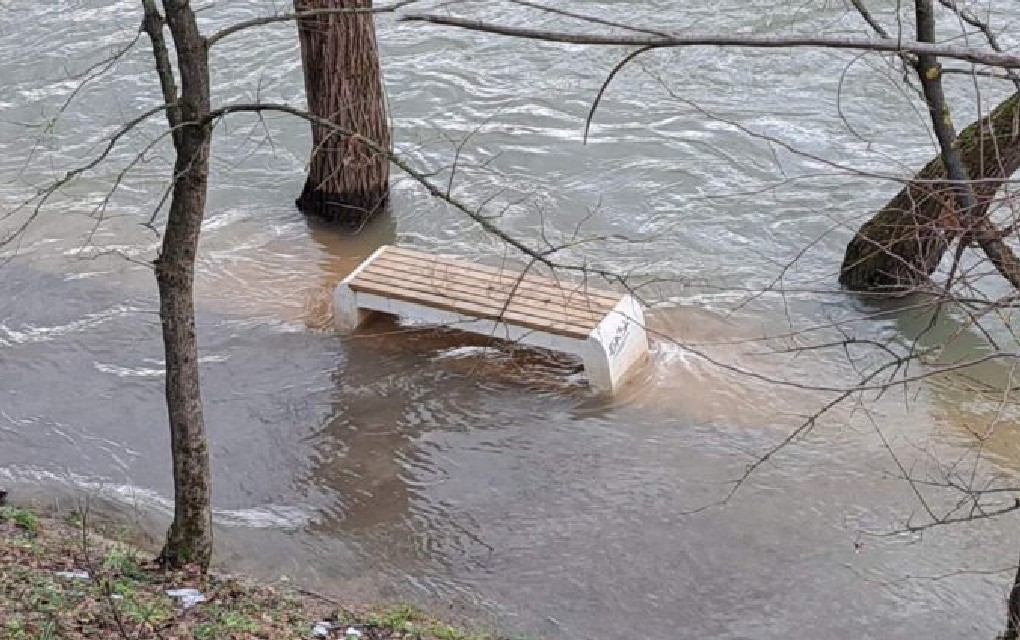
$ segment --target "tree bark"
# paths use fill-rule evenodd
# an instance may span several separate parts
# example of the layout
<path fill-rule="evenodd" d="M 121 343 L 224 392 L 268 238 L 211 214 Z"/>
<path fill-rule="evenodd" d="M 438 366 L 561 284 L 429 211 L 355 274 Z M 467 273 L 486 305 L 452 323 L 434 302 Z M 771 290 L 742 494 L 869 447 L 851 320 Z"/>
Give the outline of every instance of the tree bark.
<path fill-rule="evenodd" d="M 881 210 L 861 227 L 846 249 L 839 280 L 848 289 L 858 291 L 904 291 L 925 282 L 938 266 L 946 250 L 963 229 L 954 212 L 954 190 L 949 182 L 942 156 L 932 160 Z M 957 137 L 956 143 L 972 183 L 972 191 L 976 204 L 969 214 L 973 220 L 985 221 L 992 200 L 1004 181 L 1020 168 L 1020 92 L 1004 100 L 987 116 L 969 125 Z"/>
<path fill-rule="evenodd" d="M 957 219 L 970 218 L 978 206 L 968 178 L 968 173 L 957 143 L 957 136 L 941 82 L 942 68 L 936 57 L 932 55 L 923 54 L 917 56 L 915 68 L 919 78 L 932 123 L 940 148 L 940 158 L 950 185 L 950 199 L 948 205 L 951 212 L 955 207 Z M 917 25 L 917 41 L 922 42 L 935 42 L 935 20 L 931 0 L 915 0 L 915 13 Z"/>
<path fill-rule="evenodd" d="M 1020 625 L 1020 562 L 1018 562 L 1017 568 L 1011 590 L 1007 602 L 1007 616 L 1005 632 L 1000 636 L 1000 640 L 1018 640 Z"/>
<path fill-rule="evenodd" d="M 925 278 L 936 268 L 946 248 L 958 236 L 963 246 L 972 241 L 982 249 L 998 272 L 1015 288 L 1020 290 L 1020 262 L 987 216 L 987 210 L 994 191 L 988 192 L 983 203 L 979 203 L 964 160 L 942 84 L 942 69 L 935 55 L 919 54 L 914 65 L 921 84 L 925 100 L 940 149 L 940 163 L 946 180 L 944 193 L 933 193 L 928 195 L 941 201 L 940 221 L 934 229 L 931 242 L 918 242 L 923 267 L 930 270 L 924 274 Z M 915 0 L 915 12 L 917 27 L 917 42 L 935 42 L 935 19 L 931 0 Z M 998 172 L 1006 171 L 999 154 L 993 159 L 999 161 Z M 951 286 L 956 266 L 954 263 L 947 286 Z M 921 239 L 928 231 L 917 232 L 915 239 Z M 953 221 L 952 226 L 946 226 L 945 219 Z M 923 251 L 933 249 L 929 255 L 924 255 Z M 915 269 L 907 275 L 918 275 Z M 903 267 L 906 263 L 902 260 L 898 266 Z"/>
<path fill-rule="evenodd" d="M 304 18 L 298 21 L 307 100 L 309 111 L 373 142 L 380 148 L 390 149 L 391 143 L 373 16 L 369 13 L 357 14 L 338 14 Z M 313 145 L 307 180 L 296 204 L 303 212 L 358 229 L 374 215 L 385 209 L 388 198 L 389 160 L 385 155 L 373 152 L 357 140 L 312 124 Z M 293 0 L 296 11 L 341 8 L 371 8 L 372 0 Z"/>
<path fill-rule="evenodd" d="M 155 262 L 166 364 L 166 398 L 169 414 L 176 512 L 159 560 L 166 566 L 178 568 L 191 563 L 207 570 L 212 554 L 211 482 L 201 394 L 193 293 L 195 263 L 207 196 L 211 126 L 206 120 L 210 110 L 208 52 L 188 0 L 162 0 L 166 19 L 176 49 L 181 88 L 178 96 L 166 46 L 162 39 L 163 22 L 153 0 L 143 0 L 146 10 L 145 27 L 152 41 L 164 98 L 176 97 L 174 106 L 166 111 L 172 129 L 176 156 L 170 209 L 159 255 Z"/>

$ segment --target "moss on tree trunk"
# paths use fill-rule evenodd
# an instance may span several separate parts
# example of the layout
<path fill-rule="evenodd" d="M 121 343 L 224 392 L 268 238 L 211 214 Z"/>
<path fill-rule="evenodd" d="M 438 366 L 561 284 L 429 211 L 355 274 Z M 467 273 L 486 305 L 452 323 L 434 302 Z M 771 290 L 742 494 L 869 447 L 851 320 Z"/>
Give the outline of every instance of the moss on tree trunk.
<path fill-rule="evenodd" d="M 854 291 L 905 290 L 924 282 L 935 271 L 945 252 L 961 230 L 953 200 L 953 190 L 946 181 L 946 173 L 940 156 L 930 162 L 881 210 L 861 227 L 846 249 L 839 280 L 842 285 Z M 985 218 L 992 199 L 1000 187 L 1020 166 L 1020 94 L 1014 94 L 1001 103 L 986 117 L 969 125 L 958 135 L 958 142 L 973 185 L 978 210 L 967 213 L 971 221 Z"/>
<path fill-rule="evenodd" d="M 380 148 L 389 149 L 391 144 L 373 16 L 369 13 L 322 15 L 300 19 L 298 24 L 307 99 L 309 111 L 373 142 Z M 320 126 L 312 125 L 313 141 L 308 178 L 296 205 L 304 212 L 357 229 L 386 206 L 388 194 L 389 160 L 387 156 L 374 152 L 356 139 Z M 293 0 L 297 12 L 312 10 L 373 7 L 371 0 Z"/>

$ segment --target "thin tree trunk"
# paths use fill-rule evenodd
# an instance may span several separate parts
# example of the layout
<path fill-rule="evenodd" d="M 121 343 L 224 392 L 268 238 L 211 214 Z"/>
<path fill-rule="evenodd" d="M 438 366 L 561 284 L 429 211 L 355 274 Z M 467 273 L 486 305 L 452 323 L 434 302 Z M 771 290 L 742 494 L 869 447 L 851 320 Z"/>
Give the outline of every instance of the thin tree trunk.
<path fill-rule="evenodd" d="M 212 550 L 211 482 L 200 385 L 193 293 L 195 263 L 202 220 L 204 216 L 208 183 L 211 125 L 203 124 L 210 109 L 208 55 L 205 41 L 199 32 L 194 13 L 187 0 L 163 0 L 163 7 L 176 50 L 181 89 L 175 106 L 167 111 L 168 122 L 172 128 L 176 157 L 171 203 L 160 253 L 155 263 L 166 364 L 166 399 L 169 413 L 175 497 L 175 516 L 159 559 L 165 566 L 175 567 L 196 563 L 204 570 L 209 566 Z M 177 95 L 167 49 L 162 38 L 163 24 L 153 0 L 143 0 L 146 10 L 145 27 L 151 37 L 164 96 L 169 101 Z"/>
<path fill-rule="evenodd" d="M 369 13 L 357 14 L 338 14 L 304 18 L 298 21 L 307 100 L 309 111 L 367 139 L 384 149 L 389 149 L 391 144 L 373 16 Z M 355 139 L 312 124 L 313 143 L 308 178 L 296 204 L 303 212 L 359 229 L 371 217 L 385 208 L 388 197 L 389 161 L 385 155 L 375 153 Z M 339 8 L 371 8 L 372 0 L 293 0 L 296 11 Z"/>
<path fill-rule="evenodd" d="M 839 280 L 842 285 L 854 291 L 907 290 L 926 281 L 938 266 L 946 250 L 963 228 L 954 213 L 953 190 L 949 184 L 941 155 L 930 161 L 886 206 L 861 227 L 846 249 Z M 1020 92 L 1004 100 L 987 116 L 971 124 L 960 132 L 956 142 L 972 183 L 976 205 L 970 213 L 973 220 L 986 220 L 989 206 L 1003 182 L 1020 168 Z"/>
<path fill-rule="evenodd" d="M 940 155 L 945 172 L 950 181 L 948 206 L 951 212 L 955 206 L 957 219 L 970 218 L 977 209 L 977 202 L 968 179 L 968 173 L 957 143 L 957 137 L 941 81 L 942 69 L 937 59 L 931 55 L 918 55 L 915 66 L 940 148 Z M 917 41 L 922 42 L 935 42 L 934 14 L 931 0 L 915 0 L 915 13 L 917 24 Z"/>
<path fill-rule="evenodd" d="M 1018 640 L 1020 637 L 1020 562 L 1018 562 L 1017 569 L 1007 603 L 1007 616 L 1005 632 L 1000 636 L 1000 640 Z"/>

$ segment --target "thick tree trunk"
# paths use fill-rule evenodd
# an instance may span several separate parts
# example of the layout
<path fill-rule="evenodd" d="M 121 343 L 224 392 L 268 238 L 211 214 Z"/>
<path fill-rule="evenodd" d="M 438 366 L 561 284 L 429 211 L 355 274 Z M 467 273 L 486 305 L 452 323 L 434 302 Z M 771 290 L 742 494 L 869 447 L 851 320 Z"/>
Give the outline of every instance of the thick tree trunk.
<path fill-rule="evenodd" d="M 301 19 L 298 23 L 308 107 L 310 112 L 371 141 L 383 149 L 390 149 L 391 143 L 373 16 L 369 13 L 323 15 Z M 372 216 L 385 209 L 388 197 L 389 161 L 385 155 L 373 152 L 355 138 L 312 125 L 313 142 L 308 177 L 297 204 L 303 212 L 358 229 Z M 318 9 L 371 8 L 372 0 L 293 0 L 297 12 Z"/>
<path fill-rule="evenodd" d="M 936 269 L 946 250 L 964 227 L 955 213 L 954 190 L 946 180 L 947 176 L 941 156 L 928 163 L 921 172 L 880 211 L 861 227 L 847 247 L 839 280 L 841 284 L 854 291 L 907 290 L 925 281 Z M 974 221 L 985 221 L 990 203 L 1003 182 L 1020 168 L 1020 94 L 1014 94 L 1000 104 L 986 117 L 969 125 L 958 135 L 957 144 L 971 180 L 976 180 L 971 188 L 977 204 L 968 215 Z"/>
<path fill-rule="evenodd" d="M 166 364 L 166 399 L 169 413 L 175 497 L 175 515 L 160 557 L 162 564 L 173 568 L 195 563 L 204 570 L 209 566 L 212 550 L 211 488 L 208 451 L 202 406 L 193 296 L 194 272 L 200 231 L 205 209 L 208 182 L 211 127 L 206 121 L 210 108 L 208 54 L 205 40 L 199 32 L 194 13 L 187 0 L 163 0 L 166 18 L 176 49 L 181 88 L 175 107 L 167 110 L 176 153 L 171 204 L 160 253 L 155 263 Z M 162 23 L 153 0 L 146 0 L 146 29 L 152 39 L 164 97 L 170 102 L 177 93 L 166 47 L 162 40 Z"/>

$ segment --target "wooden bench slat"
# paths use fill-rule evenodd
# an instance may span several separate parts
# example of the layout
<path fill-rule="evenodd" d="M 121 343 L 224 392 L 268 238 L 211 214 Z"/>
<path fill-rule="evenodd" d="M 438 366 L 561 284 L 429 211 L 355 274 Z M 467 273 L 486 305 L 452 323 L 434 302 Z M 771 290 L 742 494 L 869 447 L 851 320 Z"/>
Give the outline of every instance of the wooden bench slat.
<path fill-rule="evenodd" d="M 585 283 L 581 284 L 566 282 L 535 273 L 527 273 L 521 278 L 521 271 L 511 268 L 495 267 L 483 264 L 425 254 L 400 247 L 389 246 L 372 262 L 385 261 L 398 256 L 446 268 L 454 266 L 470 271 L 510 278 L 516 281 L 520 278 L 521 282 L 549 288 L 554 291 L 563 291 L 576 292 L 593 301 L 600 301 L 613 307 L 619 300 L 622 294 L 589 286 Z"/>
<path fill-rule="evenodd" d="M 553 322 L 548 319 L 529 315 L 513 310 L 505 310 L 499 305 L 459 301 L 454 302 L 444 296 L 418 291 L 410 291 L 402 286 L 394 285 L 391 281 L 377 280 L 373 277 L 360 278 L 350 284 L 352 290 L 364 292 L 413 303 L 425 303 L 442 310 L 486 320 L 502 321 L 533 330 L 582 339 L 588 336 L 591 329 L 574 323 Z"/>
<path fill-rule="evenodd" d="M 577 331 L 590 332 L 605 316 L 590 315 L 586 317 L 564 313 L 529 305 L 522 305 L 512 300 L 508 305 L 506 300 L 450 290 L 445 287 L 437 287 L 431 282 L 414 281 L 404 277 L 398 277 L 386 272 L 367 272 L 364 277 L 351 285 L 353 290 L 369 292 L 379 285 L 398 286 L 412 295 L 424 295 L 445 300 L 446 305 L 452 309 L 467 305 L 484 307 L 495 314 L 501 314 L 506 318 L 510 313 L 530 318 L 539 323 L 544 322 L 560 324 L 576 327 Z"/>
<path fill-rule="evenodd" d="M 589 331 L 595 327 L 604 316 L 591 315 L 583 316 L 573 313 L 569 313 L 513 301 L 508 302 L 504 299 L 475 295 L 469 293 L 452 291 L 448 288 L 440 288 L 431 283 L 415 282 L 405 279 L 395 278 L 385 273 L 371 273 L 371 282 L 376 283 L 392 284 L 399 282 L 400 286 L 410 292 L 420 293 L 443 298 L 452 306 L 463 304 L 481 305 L 491 308 L 497 312 L 512 312 L 531 317 L 537 320 L 569 324 Z M 367 281 L 354 284 L 353 289 L 360 290 L 367 285 Z"/>
<path fill-rule="evenodd" d="M 467 272 L 507 278 L 540 288 L 546 288 L 552 291 L 562 291 L 575 292 L 593 301 L 598 301 L 608 304 L 615 304 L 621 297 L 620 293 L 594 287 L 586 282 L 576 283 L 569 280 L 562 280 L 537 273 L 534 268 L 526 272 L 510 266 L 502 267 L 431 255 L 397 247 L 388 247 L 385 251 L 378 256 L 377 261 L 385 263 L 391 260 L 412 261 L 419 264 L 461 269 Z"/>
<path fill-rule="evenodd" d="M 587 335 L 593 327 L 587 322 L 580 322 L 567 318 L 557 318 L 539 314 L 533 310 L 507 307 L 495 302 L 480 300 L 454 300 L 443 294 L 435 291 L 410 288 L 403 283 L 394 282 L 391 278 L 372 275 L 360 281 L 351 290 L 393 297 L 393 291 L 403 292 L 400 299 L 410 302 L 418 301 L 423 304 L 466 315 L 482 317 L 477 314 L 484 314 L 485 319 L 497 319 L 514 324 L 529 323 L 528 328 L 545 330 L 554 325 L 560 333 L 567 331 L 572 335 Z"/>
<path fill-rule="evenodd" d="M 620 296 L 608 297 L 602 294 L 589 294 L 583 285 L 573 285 L 568 282 L 557 284 L 553 281 L 541 278 L 537 281 L 529 281 L 511 272 L 495 273 L 483 272 L 466 266 L 445 264 L 441 262 L 424 262 L 403 256 L 387 255 L 385 260 L 375 260 L 369 267 L 383 267 L 404 270 L 410 269 L 418 273 L 427 272 L 451 280 L 459 280 L 477 287 L 487 288 L 494 286 L 515 291 L 515 296 L 519 295 L 544 300 L 557 299 L 567 306 L 602 310 L 611 309 L 618 301 Z"/>
<path fill-rule="evenodd" d="M 420 290 L 449 297 L 454 300 L 479 301 L 522 310 L 527 309 L 529 313 L 557 320 L 573 320 L 593 327 L 614 308 L 603 304 L 596 306 L 584 306 L 577 301 L 564 300 L 562 295 L 534 291 L 524 288 L 516 288 L 512 282 L 499 286 L 493 281 L 476 280 L 438 270 L 429 272 L 406 265 L 391 262 L 386 264 L 371 264 L 358 277 L 370 274 Z"/>
<path fill-rule="evenodd" d="M 607 298 L 602 294 L 589 295 L 581 285 L 571 289 L 569 284 L 558 286 L 524 280 L 509 272 L 498 274 L 478 271 L 460 266 L 434 262 L 424 262 L 403 256 L 387 255 L 385 260 L 377 259 L 367 266 L 366 270 L 391 269 L 395 271 L 422 274 L 427 273 L 439 283 L 454 283 L 488 291 L 505 297 L 512 292 L 514 298 L 528 299 L 569 308 L 583 310 L 586 314 L 595 313 L 605 314 L 614 308 L 620 297 Z"/>

